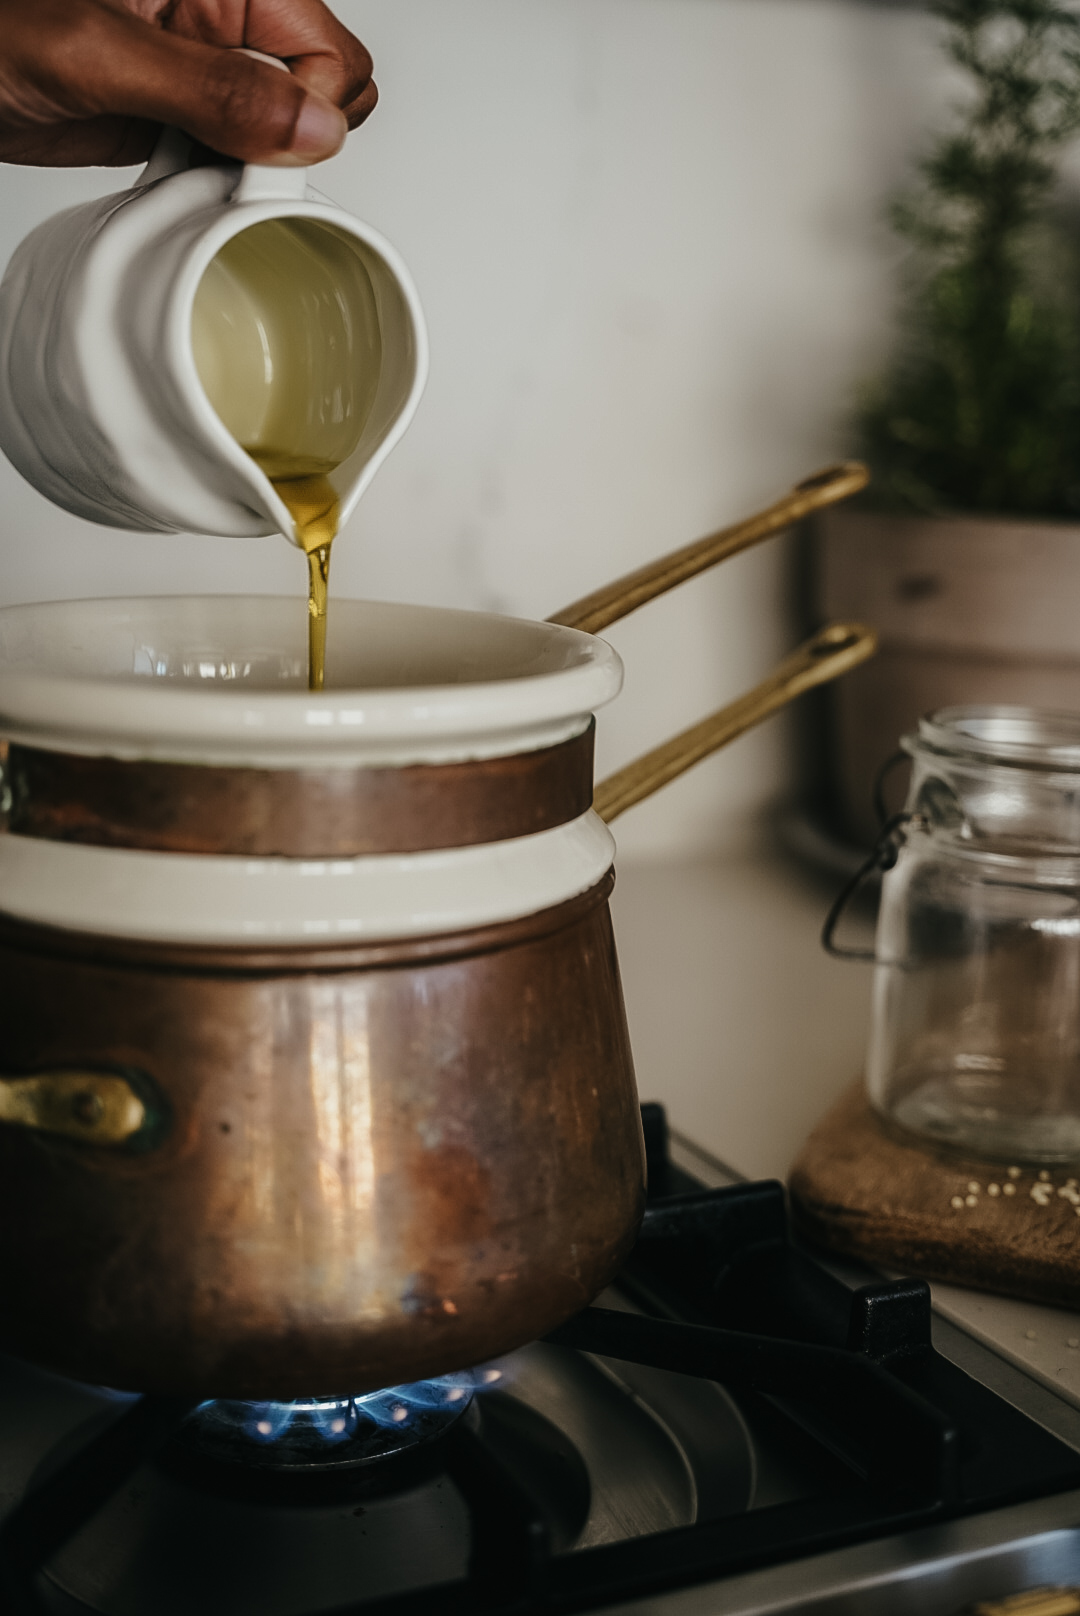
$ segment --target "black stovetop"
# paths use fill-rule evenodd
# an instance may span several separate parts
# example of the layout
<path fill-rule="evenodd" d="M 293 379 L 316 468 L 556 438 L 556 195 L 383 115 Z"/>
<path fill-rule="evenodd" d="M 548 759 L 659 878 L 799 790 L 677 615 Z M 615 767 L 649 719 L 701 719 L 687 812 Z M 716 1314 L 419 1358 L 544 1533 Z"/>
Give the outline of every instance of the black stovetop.
<path fill-rule="evenodd" d="M 120 1405 L 82 1403 L 59 1444 L 39 1443 L 25 1490 L 0 1527 L 0 1566 L 5 1616 L 104 1611 L 110 1616 L 153 1616 L 203 1608 L 199 1587 L 219 1584 L 234 1616 L 269 1610 L 319 1616 L 437 1616 L 591 1610 L 987 1511 L 1080 1487 L 1080 1455 L 933 1349 L 929 1287 L 915 1280 L 848 1286 L 789 1239 L 783 1186 L 772 1182 L 706 1190 L 670 1160 L 663 1111 L 645 1106 L 651 1196 L 641 1235 L 614 1293 L 511 1361 L 506 1386 L 441 1435 L 425 1465 L 376 1490 L 318 1499 L 321 1515 L 294 1497 L 221 1496 L 221 1477 L 181 1462 L 191 1403 L 151 1397 Z M 13 1364 L 8 1373 L 10 1408 L 39 1396 L 44 1430 L 64 1395 Z M 325 1553 L 357 1555 L 353 1582 L 321 1578 L 314 1562 Z M 281 1593 L 283 1563 L 304 1587 L 306 1555 L 313 1598 Z M 626 1415 L 602 1430 L 601 1414 L 615 1387 Z M 212 1539 L 212 1555 L 194 1573 L 186 1562 Z M 247 1531 L 267 1527 L 255 1567 Z M 607 1487 L 619 1494 L 605 1514 L 598 1495 Z"/>

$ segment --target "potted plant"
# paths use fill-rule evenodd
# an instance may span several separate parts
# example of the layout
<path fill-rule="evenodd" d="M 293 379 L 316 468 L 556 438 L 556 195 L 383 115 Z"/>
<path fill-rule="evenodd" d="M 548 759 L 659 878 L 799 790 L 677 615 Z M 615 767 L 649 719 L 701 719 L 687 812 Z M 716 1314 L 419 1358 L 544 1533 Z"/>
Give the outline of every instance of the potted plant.
<path fill-rule="evenodd" d="M 943 46 L 963 76 L 965 91 L 950 128 L 936 139 L 918 165 L 918 183 L 892 206 L 892 225 L 910 248 L 897 347 L 885 374 L 864 398 L 856 427 L 874 479 L 859 508 L 830 511 L 811 535 L 812 607 L 821 617 L 862 618 L 880 630 L 880 656 L 829 692 L 830 775 L 825 804 L 831 829 L 862 843 L 873 838 L 872 785 L 880 766 L 922 712 L 956 702 L 1013 702 L 1080 710 L 1080 250 L 1060 195 L 1058 160 L 1080 126 L 1080 17 L 1057 0 L 933 0 L 929 8 L 943 23 Z"/>

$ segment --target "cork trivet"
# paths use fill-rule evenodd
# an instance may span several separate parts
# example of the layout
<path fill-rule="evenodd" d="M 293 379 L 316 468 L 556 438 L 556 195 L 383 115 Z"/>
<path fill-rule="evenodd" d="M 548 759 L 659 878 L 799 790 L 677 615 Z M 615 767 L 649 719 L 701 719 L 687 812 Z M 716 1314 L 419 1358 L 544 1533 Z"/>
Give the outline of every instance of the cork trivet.
<path fill-rule="evenodd" d="M 789 1184 L 795 1227 L 825 1247 L 910 1275 L 957 1283 L 1010 1296 L 1074 1308 L 1080 1305 L 1080 1168 L 1043 1170 L 1002 1166 L 929 1153 L 886 1134 L 869 1107 L 861 1083 L 844 1096 L 812 1133 L 791 1171 Z"/>

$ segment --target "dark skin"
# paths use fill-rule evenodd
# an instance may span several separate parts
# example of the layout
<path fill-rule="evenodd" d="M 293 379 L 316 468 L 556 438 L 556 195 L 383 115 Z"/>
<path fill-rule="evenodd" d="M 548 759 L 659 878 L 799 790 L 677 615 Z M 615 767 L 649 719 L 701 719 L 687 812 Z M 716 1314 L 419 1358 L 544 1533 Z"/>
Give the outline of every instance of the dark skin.
<path fill-rule="evenodd" d="M 217 152 L 243 161 L 294 166 L 317 162 L 339 150 L 347 133 L 369 116 L 377 101 L 370 54 L 320 0 L 0 0 L 0 162 L 47 166 L 131 165 L 149 157 L 162 124 L 174 125 Z M 236 52 L 239 45 L 286 61 L 290 74 Z"/>

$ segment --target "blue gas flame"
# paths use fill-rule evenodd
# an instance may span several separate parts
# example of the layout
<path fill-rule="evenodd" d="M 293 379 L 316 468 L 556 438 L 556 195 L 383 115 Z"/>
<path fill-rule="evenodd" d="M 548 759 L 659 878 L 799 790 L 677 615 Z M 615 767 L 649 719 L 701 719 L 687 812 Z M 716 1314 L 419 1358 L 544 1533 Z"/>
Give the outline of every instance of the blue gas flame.
<path fill-rule="evenodd" d="M 496 1388 L 504 1379 L 505 1371 L 495 1364 L 355 1396 L 301 1399 L 285 1402 L 215 1402 L 202 1405 L 203 1410 L 213 1408 L 219 1418 L 224 1416 L 250 1440 L 268 1445 L 278 1441 L 291 1430 L 296 1434 L 315 1435 L 328 1445 L 343 1442 L 354 1436 L 366 1421 L 383 1429 L 408 1430 L 422 1414 L 441 1413 L 451 1417 L 463 1412 L 477 1391 Z"/>

